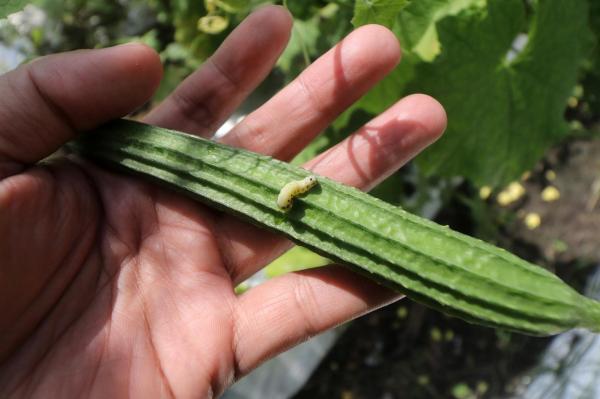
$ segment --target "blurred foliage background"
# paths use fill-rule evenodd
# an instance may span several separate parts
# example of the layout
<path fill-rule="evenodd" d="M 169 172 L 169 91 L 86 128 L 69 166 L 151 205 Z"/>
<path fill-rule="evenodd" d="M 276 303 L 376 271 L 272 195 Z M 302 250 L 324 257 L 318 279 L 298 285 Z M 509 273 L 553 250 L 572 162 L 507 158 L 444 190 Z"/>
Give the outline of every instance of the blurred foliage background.
<path fill-rule="evenodd" d="M 568 132 L 564 117 L 567 100 L 573 95 L 585 96 L 591 106 L 597 107 L 598 100 L 594 97 L 598 85 L 597 52 L 592 51 L 596 39 L 591 27 L 598 29 L 598 3 L 587 4 L 586 0 L 541 0 L 535 1 L 513 0 L 341 0 L 327 1 L 308 0 L 285 2 L 294 17 L 293 36 L 287 49 L 277 64 L 277 71 L 284 83 L 292 79 L 309 63 L 332 46 L 356 26 L 371 23 L 380 23 L 392 29 L 402 43 L 404 54 L 403 62 L 390 76 L 338 119 L 311 150 L 311 154 L 329 146 L 361 119 L 377 114 L 405 94 L 418 91 L 433 95 L 443 103 L 449 114 L 449 133 L 419 160 L 420 169 L 427 175 L 462 176 L 479 186 L 488 185 L 498 187 L 517 178 L 534 164 L 548 148 Z M 259 0 L 154 0 L 148 1 L 118 0 L 37 0 L 28 8 L 29 14 L 39 13 L 26 24 L 4 24 L 1 34 L 3 43 L 27 40 L 25 55 L 30 57 L 79 48 L 103 47 L 134 40 L 144 42 L 159 52 L 165 65 L 165 78 L 153 101 L 159 101 L 211 54 L 225 37 L 252 9 L 270 2 Z M 8 5 L 26 2 L 4 0 Z M 576 93 L 575 86 L 579 80 L 582 84 Z"/>
<path fill-rule="evenodd" d="M 597 107 L 598 57 L 594 50 L 599 21 L 598 2 L 553 0 L 418 0 L 309 0 L 284 2 L 294 16 L 293 36 L 273 75 L 279 75 L 281 85 L 295 77 L 309 63 L 336 43 L 355 27 L 369 23 L 380 23 L 392 29 L 403 45 L 404 61 L 390 76 L 341 116 L 305 154 L 305 158 L 328 147 L 373 115 L 377 114 L 407 93 L 424 92 L 438 98 L 447 109 L 450 123 L 445 137 L 419 158 L 418 167 L 426 176 L 463 177 L 478 186 L 501 187 L 532 167 L 545 151 L 569 132 L 563 113 L 571 96 L 585 97 L 589 106 Z M 107 0 L 37 0 L 27 9 L 30 14 L 40 14 L 28 24 L 4 24 L 1 32 L 3 44 L 25 40 L 26 56 L 31 57 L 73 49 L 103 47 L 134 40 L 146 43 L 160 53 L 165 66 L 165 78 L 153 101 L 159 102 L 185 77 L 210 56 L 226 36 L 253 8 L 272 2 L 261 0 Z M 20 3 L 16 0 L 3 0 L 8 4 Z"/>
<path fill-rule="evenodd" d="M 572 149 L 597 141 L 600 116 L 600 3 L 596 0 L 337 0 L 270 1 L 252 0 L 34 0 L 0 0 L 0 17 L 24 9 L 0 20 L 0 74 L 38 56 L 76 49 L 104 47 L 139 40 L 157 50 L 164 64 L 164 80 L 147 108 L 154 106 L 206 60 L 243 18 L 260 5 L 278 3 L 287 7 L 295 18 L 290 43 L 266 81 L 236 114 L 243 115 L 262 103 L 357 26 L 369 23 L 385 24 L 398 36 L 403 48 L 403 61 L 390 75 L 344 113 L 293 161 L 298 164 L 331 147 L 403 96 L 421 91 L 437 98 L 448 111 L 449 126 L 443 138 L 373 191 L 373 195 L 472 235 L 491 241 L 556 271 L 579 289 L 584 285 L 587 266 L 599 262 L 597 224 L 571 226 L 564 220 L 555 220 L 555 228 L 545 230 L 559 206 L 568 210 L 565 219 L 587 208 L 586 221 L 599 221 L 600 167 L 595 163 L 587 181 L 575 182 L 584 172 L 555 172 L 578 156 Z M 363 328 L 384 327 L 403 340 L 402 344 L 413 351 L 396 353 L 396 357 L 419 356 L 401 369 L 407 384 L 397 383 L 413 397 L 445 397 L 470 398 L 507 392 L 515 360 L 530 364 L 547 341 L 533 341 L 501 332 L 476 328 L 438 316 L 425 316 L 419 305 L 401 306 L 367 320 L 356 334 L 368 335 Z M 265 278 L 299 268 L 317 266 L 327 260 L 298 247 L 268 267 L 256 280 L 250 280 L 241 290 Z M 432 368 L 423 356 L 446 366 L 444 376 L 425 373 L 419 367 Z M 354 390 L 339 389 L 322 395 L 357 394 Z M 569 240 L 588 228 L 591 239 Z M 590 151 L 589 160 L 600 156 L 600 151 Z M 389 335 L 372 339 L 389 342 Z M 578 161 L 588 171 L 590 162 Z M 489 365 L 489 356 L 494 356 L 496 365 Z M 518 354 L 527 347 L 534 353 Z M 341 361 L 334 354 L 330 364 Z M 487 368 L 474 371 L 482 363 Z"/>

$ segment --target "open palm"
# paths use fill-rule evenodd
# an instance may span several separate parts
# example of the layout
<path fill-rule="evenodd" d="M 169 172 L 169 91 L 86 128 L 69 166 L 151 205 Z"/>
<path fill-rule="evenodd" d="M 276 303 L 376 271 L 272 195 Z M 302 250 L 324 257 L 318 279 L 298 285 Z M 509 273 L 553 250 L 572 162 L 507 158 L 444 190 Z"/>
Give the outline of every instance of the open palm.
<path fill-rule="evenodd" d="M 136 178 L 116 175 L 72 157 L 62 157 L 39 163 L 71 138 L 104 122 L 125 115 L 144 103 L 153 93 L 162 75 L 158 56 L 145 46 L 133 44 L 101 50 L 75 52 L 43 58 L 0 77 L 0 358 L 0 391 L 4 396 L 187 397 L 216 397 L 230 384 L 268 358 L 317 333 L 397 298 L 396 294 L 334 265 L 278 277 L 237 297 L 234 287 L 291 246 L 287 240 Z M 288 160 L 294 156 L 334 118 L 395 66 L 401 53 L 392 33 L 375 25 L 356 30 L 221 140 L 226 143 Z M 266 7 L 254 13 L 235 30 L 210 60 L 146 118 L 146 122 L 208 137 L 264 78 L 288 40 L 292 19 L 279 7 Z M 446 124 L 443 108 L 428 96 L 414 95 L 400 101 L 343 142 L 305 166 L 315 172 L 366 190 L 375 185 L 440 135 Z"/>

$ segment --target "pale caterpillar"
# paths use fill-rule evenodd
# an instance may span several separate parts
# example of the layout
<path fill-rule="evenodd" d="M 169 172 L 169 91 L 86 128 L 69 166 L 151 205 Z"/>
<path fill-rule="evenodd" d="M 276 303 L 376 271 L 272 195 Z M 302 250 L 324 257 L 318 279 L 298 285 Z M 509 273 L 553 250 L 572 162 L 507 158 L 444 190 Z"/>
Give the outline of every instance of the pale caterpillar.
<path fill-rule="evenodd" d="M 317 184 L 317 180 L 316 176 L 312 175 L 301 180 L 288 183 L 282 188 L 278 196 L 277 200 L 277 204 L 279 208 L 285 211 L 289 210 L 292 207 L 293 199 L 299 195 L 309 190 Z"/>

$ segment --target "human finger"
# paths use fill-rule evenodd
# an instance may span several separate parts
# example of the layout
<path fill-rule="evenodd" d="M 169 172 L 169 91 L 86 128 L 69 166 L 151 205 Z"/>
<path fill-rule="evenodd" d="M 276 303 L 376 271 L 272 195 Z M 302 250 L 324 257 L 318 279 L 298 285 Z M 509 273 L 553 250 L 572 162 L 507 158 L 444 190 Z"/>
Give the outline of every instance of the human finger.
<path fill-rule="evenodd" d="M 396 37 L 387 29 L 378 25 L 368 25 L 359 28 L 351 33 L 337 45 L 313 63 L 292 82 L 257 110 L 250 114 L 221 139 L 222 143 L 243 148 L 284 160 L 289 160 L 301 150 L 342 112 L 394 68 L 400 58 L 400 48 Z"/>
<path fill-rule="evenodd" d="M 265 360 L 319 333 L 400 298 L 400 294 L 375 283 L 340 266 L 332 265 L 288 274 L 270 280 L 241 295 L 235 310 L 234 345 L 235 360 L 240 378 Z"/>
<path fill-rule="evenodd" d="M 123 116 L 140 106 L 152 95 L 160 80 L 162 68 L 157 53 L 142 44 L 129 44 L 100 50 L 84 50 L 44 57 L 0 76 L 0 178 L 16 173 L 26 165 L 34 163 L 56 151 L 59 147 L 82 131 L 90 129 L 106 121 Z"/>
<path fill-rule="evenodd" d="M 292 20 L 288 11 L 279 6 L 268 6 L 260 9 L 249 16 L 233 31 L 214 54 L 199 69 L 180 84 L 178 88 L 145 118 L 145 122 L 206 137 L 212 135 L 216 130 L 269 73 L 277 59 L 285 47 L 290 35 Z"/>

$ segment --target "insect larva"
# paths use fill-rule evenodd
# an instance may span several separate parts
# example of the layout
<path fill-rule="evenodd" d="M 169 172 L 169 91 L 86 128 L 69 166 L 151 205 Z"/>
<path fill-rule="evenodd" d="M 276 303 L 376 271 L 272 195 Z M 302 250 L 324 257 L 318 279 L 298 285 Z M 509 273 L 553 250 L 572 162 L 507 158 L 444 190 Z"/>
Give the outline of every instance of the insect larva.
<path fill-rule="evenodd" d="M 277 204 L 279 208 L 285 211 L 289 210 L 292 207 L 293 199 L 299 195 L 309 190 L 317 184 L 317 180 L 316 176 L 312 175 L 301 180 L 288 183 L 282 188 L 278 196 L 277 200 Z"/>

